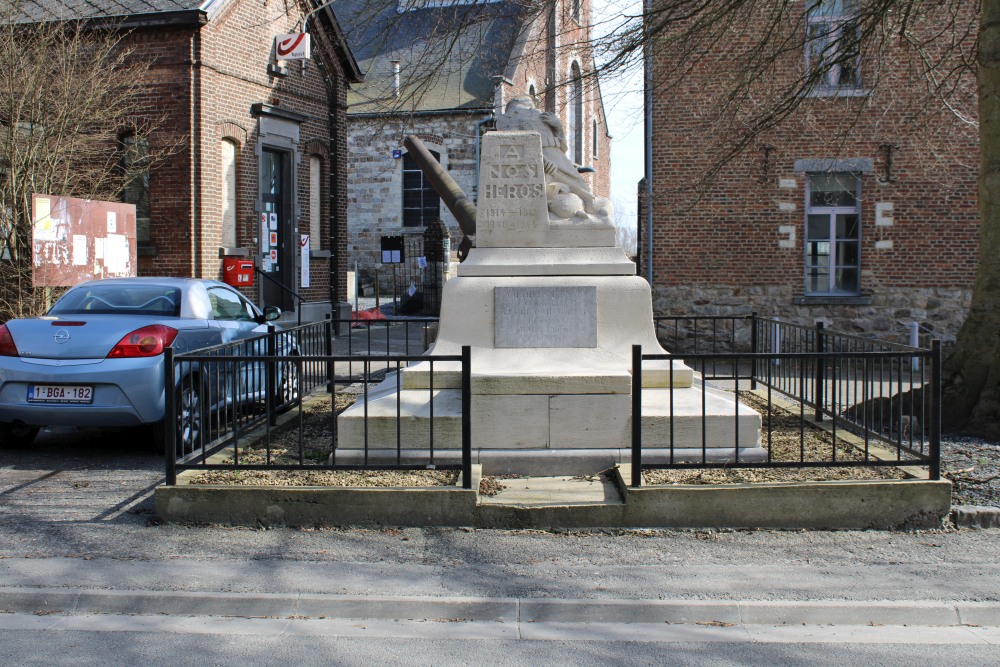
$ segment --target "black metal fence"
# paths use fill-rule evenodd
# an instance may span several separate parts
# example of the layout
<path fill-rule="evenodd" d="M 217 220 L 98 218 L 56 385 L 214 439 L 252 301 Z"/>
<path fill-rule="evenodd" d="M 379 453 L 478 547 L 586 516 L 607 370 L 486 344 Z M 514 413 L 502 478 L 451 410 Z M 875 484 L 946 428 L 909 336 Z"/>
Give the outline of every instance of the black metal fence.
<path fill-rule="evenodd" d="M 751 316 L 657 318 L 656 327 L 668 355 L 633 348 L 632 484 L 641 484 L 643 470 L 675 468 L 775 468 L 925 466 L 933 480 L 940 474 L 940 344 L 924 349 Z M 168 424 L 166 453 L 167 484 L 175 484 L 177 472 L 190 469 L 232 471 L 278 470 L 417 469 L 463 470 L 463 484 L 471 484 L 470 351 L 464 347 L 462 356 L 422 355 L 436 334 L 437 318 L 411 318 L 363 322 L 328 320 L 284 330 L 273 328 L 264 336 L 179 355 L 168 349 L 165 367 Z M 454 445 L 445 457 L 434 417 L 435 389 L 446 386 L 439 373 L 442 364 L 461 367 L 461 459 L 455 464 Z M 415 362 L 427 363 L 429 371 L 425 401 L 432 411 L 427 434 L 403 436 L 405 418 L 399 399 L 403 369 Z M 395 389 L 394 437 L 386 438 L 384 427 L 376 444 L 370 444 L 368 407 L 376 386 L 388 378 L 388 389 Z M 362 410 L 363 444 L 343 448 L 337 415 L 349 401 L 342 397 L 357 397 Z M 681 387 L 663 368 L 682 363 L 695 371 L 695 388 L 683 392 L 688 404 L 683 414 L 679 406 Z M 730 414 L 710 413 L 707 407 L 725 393 Z M 326 404 L 302 403 L 309 394 L 325 394 Z M 643 387 L 643 378 L 660 373 L 659 387 Z"/>
<path fill-rule="evenodd" d="M 332 353 L 343 356 L 352 357 L 351 361 L 337 364 L 335 371 L 337 377 L 347 377 L 361 380 L 372 365 L 366 366 L 361 359 L 365 357 L 381 357 L 394 358 L 400 356 L 413 356 L 421 354 L 433 343 L 437 333 L 438 319 L 433 317 L 408 317 L 371 320 L 333 320 L 334 330 L 342 333 L 331 340 Z"/>
<path fill-rule="evenodd" d="M 632 484 L 641 485 L 642 470 L 677 468 L 771 468 L 925 466 L 931 479 L 940 477 L 940 343 L 936 340 L 928 350 L 827 330 L 821 324 L 811 327 L 751 316 L 658 318 L 658 337 L 673 354 L 644 354 L 639 346 L 633 350 Z M 680 442 L 673 419 L 680 416 L 675 401 L 678 387 L 672 377 L 659 394 L 665 405 L 657 408 L 658 414 L 670 416 L 666 432 L 652 437 L 644 433 L 643 408 L 649 410 L 652 394 L 642 387 L 643 365 L 682 362 L 694 369 L 700 400 L 700 442 Z M 760 415 L 760 443 L 739 442 L 751 407 L 735 402 L 729 426 L 717 427 L 713 438 L 710 422 L 724 417 L 708 414 L 709 393 L 721 389 L 735 392 Z M 781 422 L 786 430 L 791 416 L 799 447 L 789 447 L 785 433 L 780 453 L 775 445 L 776 423 Z M 657 461 L 644 460 L 644 450 L 650 450 L 650 440 L 656 440 Z M 806 447 L 816 432 L 826 433 L 825 445 Z M 728 442 L 719 442 L 719 433 L 725 431 Z M 647 423 L 646 431 L 656 431 Z"/>
<path fill-rule="evenodd" d="M 426 356 L 389 351 L 379 354 L 335 353 L 334 348 L 345 343 L 332 335 L 332 320 L 281 330 L 271 327 L 266 335 L 182 354 L 165 351 L 165 386 L 176 388 L 166 392 L 166 423 L 176 426 L 165 429 L 166 484 L 176 484 L 177 474 L 185 470 L 220 471 L 312 471 L 393 469 L 398 470 L 434 469 L 462 471 L 465 488 L 471 486 L 470 374 L 469 347 L 460 355 Z M 368 401 L 373 387 L 394 372 L 399 389 L 400 370 L 417 361 L 428 363 L 429 388 L 425 390 L 431 407 L 430 431 L 424 443 L 407 437 L 405 451 L 400 437 L 402 418 L 397 404 L 396 421 L 395 456 L 385 457 L 385 443 L 377 443 L 380 457 L 370 457 L 369 426 Z M 439 461 L 438 439 L 434 431 L 433 406 L 436 364 L 455 362 L 461 367 L 461 446 L 459 463 Z M 340 447 L 338 414 L 347 404 L 337 398 L 349 395 L 363 399 L 364 439 L 360 446 L 346 452 Z M 319 393 L 326 394 L 326 401 L 303 403 L 304 396 Z"/>

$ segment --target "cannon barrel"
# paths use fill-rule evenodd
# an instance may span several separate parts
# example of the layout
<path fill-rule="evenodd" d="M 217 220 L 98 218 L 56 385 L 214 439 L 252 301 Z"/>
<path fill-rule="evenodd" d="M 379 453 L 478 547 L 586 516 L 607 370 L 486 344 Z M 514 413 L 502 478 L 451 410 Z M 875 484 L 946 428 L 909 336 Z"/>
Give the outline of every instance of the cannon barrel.
<path fill-rule="evenodd" d="M 403 140 L 403 144 L 413 156 L 424 174 L 447 207 L 455 217 L 464 235 L 471 236 L 476 233 L 476 218 L 477 210 L 475 205 L 450 175 L 431 154 L 419 138 L 408 134 Z"/>

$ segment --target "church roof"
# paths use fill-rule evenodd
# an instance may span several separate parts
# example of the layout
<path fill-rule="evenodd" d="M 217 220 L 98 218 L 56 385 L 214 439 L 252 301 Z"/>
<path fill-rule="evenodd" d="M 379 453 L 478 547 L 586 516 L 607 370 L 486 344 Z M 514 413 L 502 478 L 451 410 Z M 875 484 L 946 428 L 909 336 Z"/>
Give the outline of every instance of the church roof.
<path fill-rule="evenodd" d="M 349 114 L 493 108 L 495 77 L 504 75 L 524 23 L 525 11 L 518 3 L 451 0 L 344 0 L 336 4 L 336 13 L 365 78 L 364 84 L 352 85 L 348 98 Z M 399 65 L 399 95 L 394 95 L 394 63 Z"/>

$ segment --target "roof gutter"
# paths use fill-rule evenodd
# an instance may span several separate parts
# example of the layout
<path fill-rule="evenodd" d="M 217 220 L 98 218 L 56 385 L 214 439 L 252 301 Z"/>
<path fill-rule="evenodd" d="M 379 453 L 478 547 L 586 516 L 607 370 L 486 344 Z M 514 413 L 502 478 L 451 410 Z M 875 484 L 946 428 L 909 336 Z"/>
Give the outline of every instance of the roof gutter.
<path fill-rule="evenodd" d="M 179 27 L 199 27 L 208 23 L 208 16 L 206 12 L 199 10 L 186 10 L 182 11 L 150 13 L 109 16 L 102 16 L 98 18 L 83 18 L 66 21 L 81 24 L 87 29 L 146 28 Z"/>
<path fill-rule="evenodd" d="M 494 111 L 493 107 L 480 108 L 468 109 L 460 108 L 433 110 L 402 111 L 390 112 L 360 112 L 352 113 L 348 110 L 348 117 L 361 119 L 378 118 L 389 116 L 406 116 L 423 117 L 441 115 L 453 115 L 457 114 L 466 115 L 488 114 L 492 115 Z"/>

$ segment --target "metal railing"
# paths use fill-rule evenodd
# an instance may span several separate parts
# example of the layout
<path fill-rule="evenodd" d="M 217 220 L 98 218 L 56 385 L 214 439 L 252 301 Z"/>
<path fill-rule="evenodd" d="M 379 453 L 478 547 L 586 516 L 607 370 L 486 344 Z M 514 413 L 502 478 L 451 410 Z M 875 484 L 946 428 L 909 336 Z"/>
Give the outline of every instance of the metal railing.
<path fill-rule="evenodd" d="M 306 302 L 304 297 L 283 283 L 279 281 L 255 265 L 254 270 L 255 274 L 275 285 L 291 297 L 296 300 L 296 321 L 298 326 L 302 326 L 302 314 L 303 304 Z"/>
<path fill-rule="evenodd" d="M 164 358 L 166 397 L 166 431 L 166 484 L 176 484 L 177 474 L 185 470 L 255 471 L 383 469 L 404 470 L 426 469 L 459 470 L 466 489 L 471 485 L 470 350 L 464 347 L 461 355 L 434 355 L 382 354 L 348 355 L 334 353 L 333 320 L 282 330 L 273 327 L 263 336 L 181 354 L 169 347 Z M 368 404 L 373 384 L 383 381 L 386 370 L 395 372 L 398 391 L 400 372 L 407 364 L 420 361 L 428 364 L 430 423 L 427 441 L 419 442 L 408 436 L 403 442 L 402 409 L 397 399 L 395 421 L 396 435 L 392 443 L 370 443 Z M 434 429 L 435 365 L 443 362 L 458 363 L 461 369 L 461 452 L 459 463 L 439 462 L 438 438 Z M 354 462 L 341 461 L 338 397 L 350 386 L 363 403 L 364 438 L 360 448 L 352 450 Z M 303 399 L 322 387 L 330 406 L 308 411 Z M 354 364 L 363 370 L 359 373 L 338 374 L 335 369 Z M 396 451 L 395 457 L 384 457 L 386 449 Z M 373 449 L 379 449 L 380 459 L 369 455 Z M 308 418 L 312 432 L 307 437 L 305 427 Z"/>
<path fill-rule="evenodd" d="M 642 470 L 661 468 L 769 468 L 927 466 L 930 479 L 940 478 L 941 345 L 936 340 L 930 350 L 908 347 L 790 325 L 792 351 L 679 354 L 644 354 L 640 346 L 633 347 L 632 406 L 632 485 L 641 485 Z M 642 381 L 646 362 L 683 362 L 695 371 L 696 411 L 682 414 L 676 403 L 678 386 L 671 373 L 660 395 L 664 405 L 658 406 L 660 428 L 644 422 L 643 410 L 652 402 Z M 755 408 L 761 419 L 759 441 L 747 436 L 746 417 L 752 417 L 751 408 L 731 399 L 732 416 L 711 414 L 708 405 L 719 391 L 756 393 L 760 402 Z M 799 451 L 776 456 L 774 426 L 777 414 L 798 416 L 794 425 L 800 444 Z M 753 318 L 757 346 L 771 345 L 768 332 L 788 324 Z M 806 450 L 807 433 L 826 432 L 829 448 Z M 681 442 L 677 435 L 683 419 L 687 419 L 685 432 L 699 433 L 696 442 Z M 644 449 L 649 449 L 651 439 L 661 459 L 655 462 L 644 461 Z"/>
<path fill-rule="evenodd" d="M 387 360 L 403 356 L 412 356 L 420 354 L 427 350 L 436 337 L 438 318 L 432 317 L 410 317 L 406 318 L 389 318 L 378 320 L 333 320 L 334 326 L 344 332 L 333 341 L 333 353 L 352 357 L 350 361 L 337 365 L 335 376 L 362 379 L 363 374 L 358 374 L 369 369 L 359 359 L 363 357 L 381 357 Z"/>
<path fill-rule="evenodd" d="M 940 476 L 940 344 L 928 350 L 751 316 L 715 318 L 697 317 L 658 318 L 660 337 L 688 350 L 649 354 L 633 347 L 632 408 L 633 484 L 641 484 L 641 471 L 658 468 L 770 468 L 926 466 L 932 479 Z M 183 354 L 166 353 L 165 377 L 168 422 L 167 481 L 173 485 L 180 470 L 228 470 L 449 469 L 462 469 L 464 484 L 471 484 L 470 350 L 451 356 L 421 354 L 434 335 L 435 317 L 370 321 L 335 338 L 335 319 L 283 330 L 272 327 L 266 336 Z M 414 436 L 400 401 L 404 368 L 413 363 L 426 362 L 428 372 L 423 390 L 430 413 L 428 432 Z M 458 387 L 457 380 L 438 379 L 442 362 L 451 376 L 461 367 L 461 442 L 443 440 L 434 415 L 436 388 Z M 642 378 L 682 362 L 695 371 L 695 387 L 684 392 L 697 406 L 682 413 L 675 405 L 680 388 L 670 371 L 652 396 Z M 340 396 L 358 396 L 363 435 L 345 448 L 339 434 Z M 800 448 L 775 449 L 776 424 L 791 414 Z M 302 399 L 322 388 L 331 404 L 307 414 Z M 382 400 L 378 438 L 372 435 L 369 407 L 374 399 Z M 707 408 L 723 391 L 732 414 L 711 413 Z M 827 435 L 819 449 L 806 450 L 807 435 L 819 431 Z M 373 390 L 379 382 L 395 403 L 395 414 L 386 416 L 387 401 Z M 734 395 L 753 403 L 753 408 L 731 400 Z M 453 463 L 457 446 L 461 446 L 461 464 Z"/>

